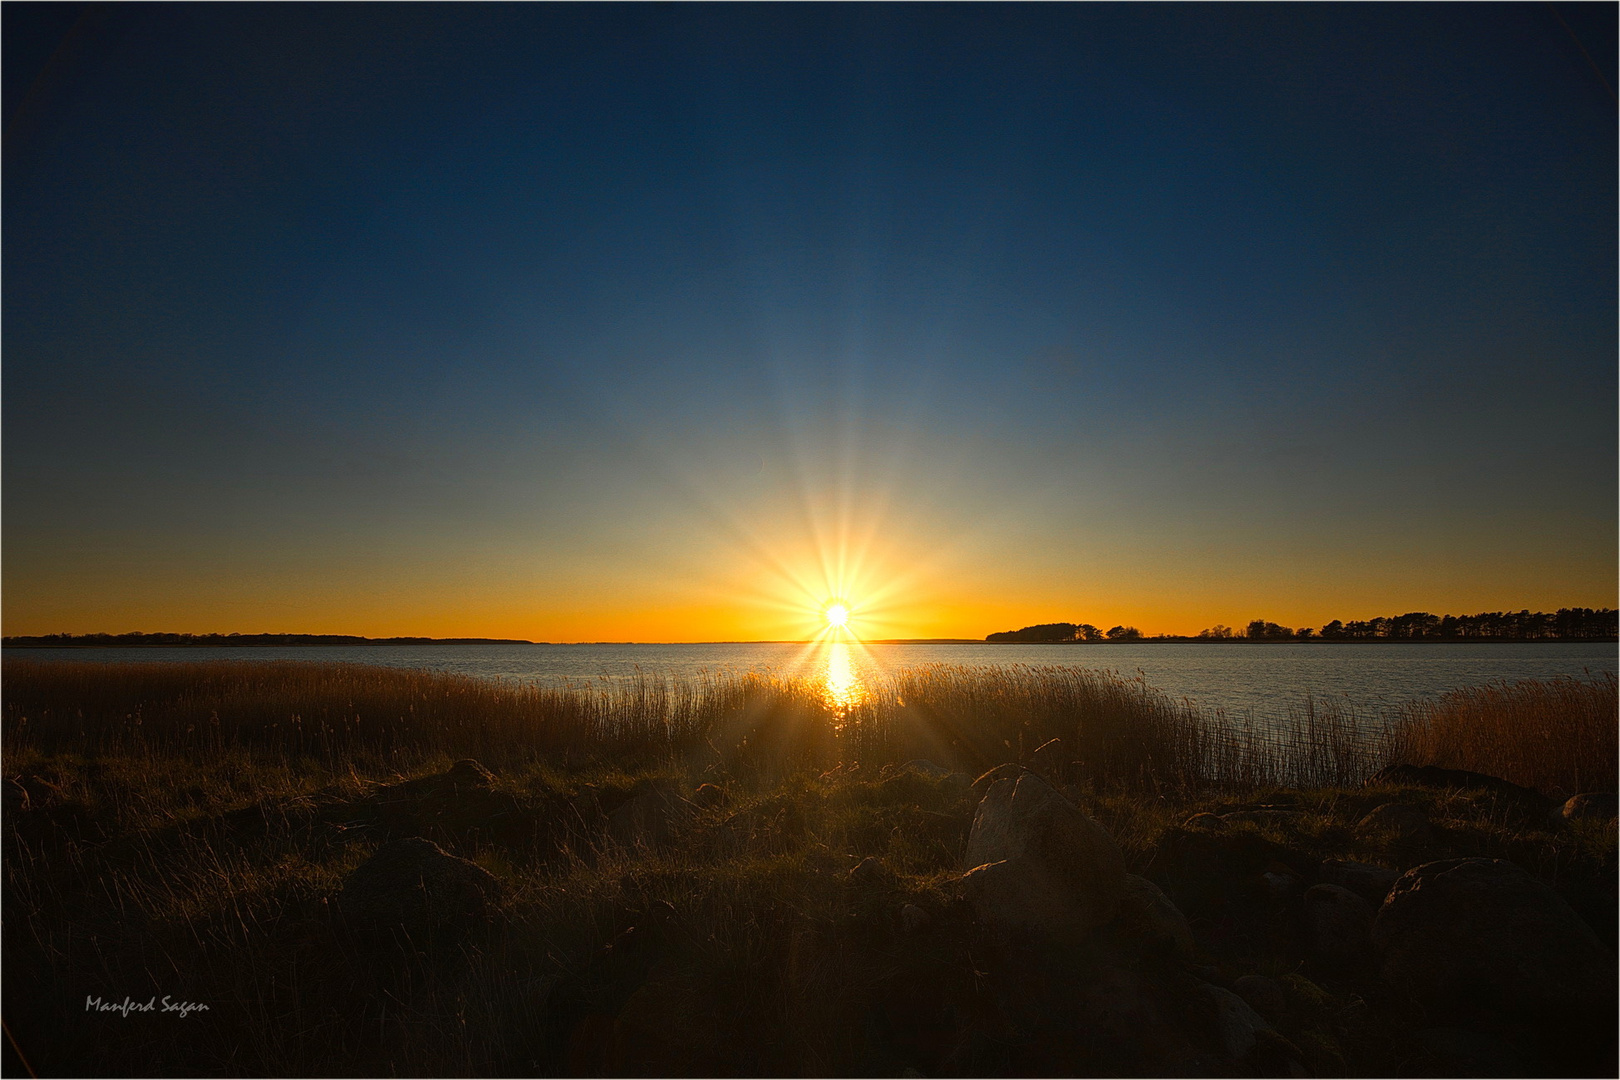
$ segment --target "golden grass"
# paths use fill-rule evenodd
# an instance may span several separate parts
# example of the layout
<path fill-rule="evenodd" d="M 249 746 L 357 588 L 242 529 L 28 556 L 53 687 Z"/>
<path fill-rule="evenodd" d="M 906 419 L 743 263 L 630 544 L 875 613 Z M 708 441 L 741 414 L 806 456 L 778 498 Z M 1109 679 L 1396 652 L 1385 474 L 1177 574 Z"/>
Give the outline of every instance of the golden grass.
<path fill-rule="evenodd" d="M 1399 708 L 1391 732 L 1390 755 L 1397 760 L 1486 773 L 1554 795 L 1616 790 L 1619 748 L 1615 673 L 1609 672 L 1589 681 L 1566 678 L 1500 683 L 1451 691 L 1435 700 L 1409 703 Z"/>
<path fill-rule="evenodd" d="M 4 741 L 8 751 L 216 756 L 245 751 L 340 771 L 359 761 L 403 768 L 431 756 L 474 757 L 495 767 L 544 759 L 568 767 L 595 761 L 629 765 L 708 759 L 729 769 L 777 776 L 801 767 L 925 758 L 975 774 L 1005 761 L 1039 762 L 1067 779 L 1124 787 L 1184 785 L 1204 780 L 1271 781 L 1289 771 L 1271 761 L 1276 747 L 1220 716 L 1171 699 L 1141 680 L 1072 667 L 927 667 L 905 670 L 875 684 L 859 705 L 830 705 L 817 681 L 752 672 L 724 672 L 680 679 L 646 675 L 594 685 L 540 686 L 487 680 L 444 672 L 305 662 L 100 663 L 20 661 L 5 665 Z"/>
<path fill-rule="evenodd" d="M 1353 785 L 1392 760 L 1474 769 L 1553 793 L 1614 788 L 1616 769 L 1615 678 L 1534 680 L 1455 691 L 1437 700 L 1403 705 L 1389 719 L 1359 714 L 1339 701 L 1310 699 L 1290 709 L 1284 722 L 1264 724 L 1175 700 L 1138 678 L 1067 666 L 968 667 L 937 665 L 902 670 L 876 682 L 858 705 L 835 707 L 815 680 L 732 670 L 681 679 L 648 675 L 581 685 L 532 685 L 433 671 L 305 662 L 104 663 L 7 660 L 3 740 L 7 752 L 221 756 L 244 752 L 340 773 L 360 761 L 401 769 L 430 758 L 474 757 L 494 767 L 544 761 L 566 768 L 607 761 L 628 767 L 696 762 L 764 776 L 858 761 L 875 765 L 922 757 L 974 775 L 1008 760 L 1036 765 L 1064 780 L 1120 789 Z"/>

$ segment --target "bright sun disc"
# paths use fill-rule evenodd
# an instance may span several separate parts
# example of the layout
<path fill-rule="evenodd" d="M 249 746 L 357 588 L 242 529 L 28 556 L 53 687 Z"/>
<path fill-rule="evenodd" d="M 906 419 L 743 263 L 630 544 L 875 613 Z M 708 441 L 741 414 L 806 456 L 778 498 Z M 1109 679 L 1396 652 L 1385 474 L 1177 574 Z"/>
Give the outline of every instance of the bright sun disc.
<path fill-rule="evenodd" d="M 829 627 L 843 628 L 847 626 L 850 613 L 846 605 L 842 604 L 832 604 L 825 609 L 825 616 Z"/>

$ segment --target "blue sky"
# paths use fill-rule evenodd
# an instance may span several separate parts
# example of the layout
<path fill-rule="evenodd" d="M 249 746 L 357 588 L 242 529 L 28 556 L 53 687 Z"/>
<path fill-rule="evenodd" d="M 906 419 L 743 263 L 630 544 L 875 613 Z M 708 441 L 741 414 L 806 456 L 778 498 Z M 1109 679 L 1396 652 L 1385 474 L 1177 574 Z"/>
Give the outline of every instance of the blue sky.
<path fill-rule="evenodd" d="M 872 634 L 969 636 L 1055 618 L 1181 633 L 1260 616 L 1297 624 L 1389 613 L 1614 604 L 1616 579 L 1615 118 L 1612 65 L 1615 9 L 1602 5 L 119 6 L 85 13 L 7 4 L 4 238 L 4 609 L 6 633 L 150 630 L 472 634 L 564 640 L 791 637 L 826 599 L 848 597 Z"/>

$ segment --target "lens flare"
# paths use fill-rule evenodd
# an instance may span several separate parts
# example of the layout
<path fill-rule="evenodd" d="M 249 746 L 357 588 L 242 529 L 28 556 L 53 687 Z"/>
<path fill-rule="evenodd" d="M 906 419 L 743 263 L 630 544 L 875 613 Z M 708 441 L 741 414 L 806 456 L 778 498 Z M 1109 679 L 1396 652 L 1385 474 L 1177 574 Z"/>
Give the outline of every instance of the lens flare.
<path fill-rule="evenodd" d="M 850 613 L 848 606 L 842 603 L 835 602 L 827 606 L 824 613 L 828 626 L 835 629 L 847 629 Z"/>

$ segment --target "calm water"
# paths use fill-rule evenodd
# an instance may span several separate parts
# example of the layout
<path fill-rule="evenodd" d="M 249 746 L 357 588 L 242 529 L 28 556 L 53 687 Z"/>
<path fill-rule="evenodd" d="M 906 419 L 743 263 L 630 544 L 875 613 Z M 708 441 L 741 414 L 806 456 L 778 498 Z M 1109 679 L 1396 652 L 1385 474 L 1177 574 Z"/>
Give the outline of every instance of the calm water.
<path fill-rule="evenodd" d="M 1008 645 L 872 645 L 832 649 L 789 644 L 597 645 L 484 645 L 183 649 L 4 649 L 4 658 L 161 662 L 211 659 L 337 661 L 450 671 L 487 678 L 578 683 L 617 679 L 641 673 L 680 676 L 727 670 L 766 670 L 816 677 L 852 692 L 889 670 L 933 664 L 970 665 L 1076 665 L 1136 676 L 1180 699 L 1262 718 L 1279 717 L 1307 695 L 1338 698 L 1372 714 L 1400 702 L 1493 681 L 1564 676 L 1587 678 L 1617 670 L 1617 646 L 1611 643 L 1501 644 L 1182 644 L 1074 646 Z"/>

